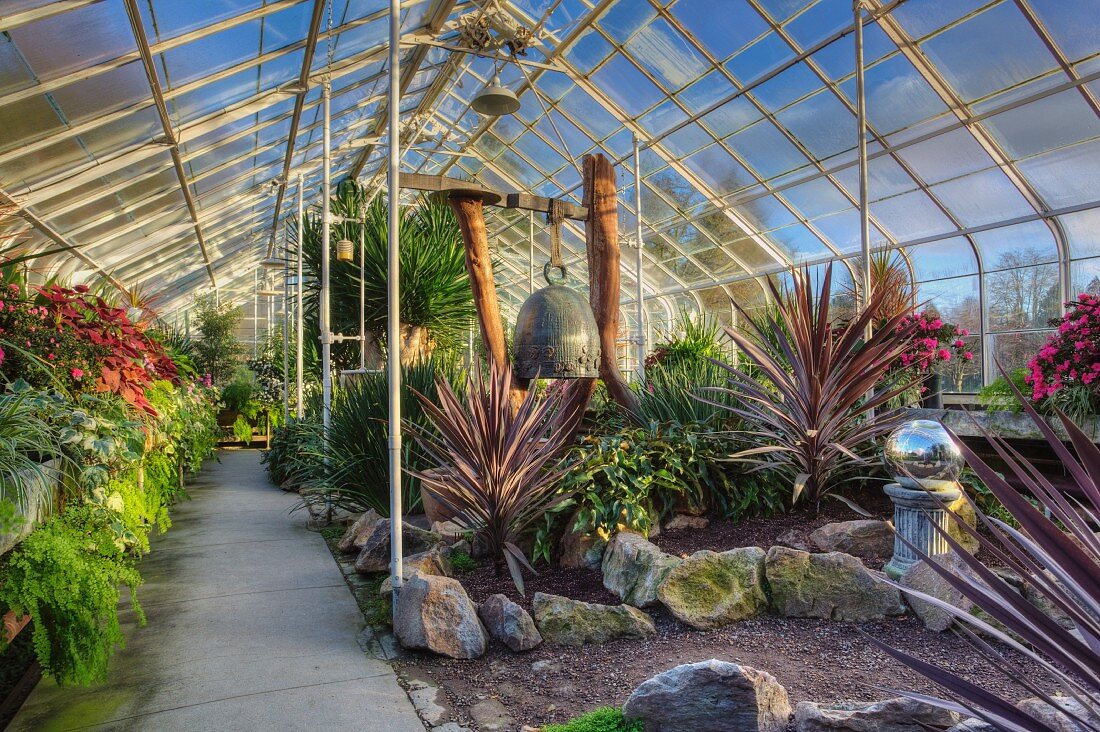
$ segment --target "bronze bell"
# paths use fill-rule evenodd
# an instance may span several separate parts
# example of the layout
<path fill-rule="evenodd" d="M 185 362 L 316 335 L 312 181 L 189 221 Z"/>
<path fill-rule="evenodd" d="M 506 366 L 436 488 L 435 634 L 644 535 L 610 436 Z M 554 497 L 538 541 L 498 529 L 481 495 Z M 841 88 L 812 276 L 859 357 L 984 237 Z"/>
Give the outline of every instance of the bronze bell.
<path fill-rule="evenodd" d="M 547 263 L 543 271 L 549 286 L 534 292 L 523 304 L 519 312 L 514 337 L 514 358 L 513 373 L 518 379 L 598 377 L 600 350 L 600 337 L 591 306 L 582 294 L 559 283 L 555 284 L 550 277 L 551 264 Z M 560 267 L 563 283 L 566 275 L 565 267 Z"/>

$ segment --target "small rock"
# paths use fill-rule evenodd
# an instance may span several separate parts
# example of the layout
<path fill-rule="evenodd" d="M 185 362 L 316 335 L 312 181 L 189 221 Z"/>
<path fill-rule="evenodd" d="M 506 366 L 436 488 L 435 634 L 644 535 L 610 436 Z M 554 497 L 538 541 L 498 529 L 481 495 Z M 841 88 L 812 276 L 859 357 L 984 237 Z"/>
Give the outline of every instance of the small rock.
<path fill-rule="evenodd" d="M 507 710 L 499 700 L 491 698 L 481 701 L 469 708 L 468 713 L 482 732 L 502 732 L 513 729 L 515 725 L 515 721 L 509 714 Z"/>
<path fill-rule="evenodd" d="M 772 607 L 778 614 L 789 617 L 816 617 L 826 619 L 853 621 L 880 619 L 886 616 L 903 614 L 905 610 L 899 591 L 879 579 L 854 556 L 838 552 L 813 554 L 774 545 L 767 553 L 765 561 L 766 578 L 771 589 Z"/>
<path fill-rule="evenodd" d="M 743 547 L 720 553 L 704 550 L 697 552 L 670 571 L 658 590 L 658 596 L 662 604 L 679 620 L 698 629 L 711 629 L 760 614 L 767 610 L 767 599 L 764 588 L 765 552 L 759 547 Z"/>
<path fill-rule="evenodd" d="M 590 643 L 601 643 L 620 638 L 641 639 L 656 633 L 653 621 L 647 614 L 629 605 L 610 606 L 582 602 L 559 596 L 535 593 L 532 604 L 536 626 L 546 642 L 577 646 Z"/>
<path fill-rule="evenodd" d="M 811 551 L 811 547 L 808 541 L 802 532 L 796 529 L 790 529 L 778 535 L 775 542 L 779 545 L 803 551 Z"/>
<path fill-rule="evenodd" d="M 872 703 L 845 703 L 825 705 L 807 701 L 801 702 L 794 708 L 794 732 L 924 732 L 930 729 L 942 729 L 959 723 L 959 714 L 935 706 L 904 697 L 900 697 Z"/>
<path fill-rule="evenodd" d="M 346 530 L 338 543 L 338 550 L 343 553 L 349 553 L 355 549 L 360 549 L 374 525 L 382 517 L 373 509 L 369 509 Z"/>
<path fill-rule="evenodd" d="M 1085 732 L 1085 728 L 1075 722 L 1061 710 L 1067 711 L 1088 722 L 1091 729 L 1096 729 L 1100 724 L 1100 717 L 1071 697 L 1065 696 L 1052 696 L 1057 708 L 1036 697 L 1028 698 L 1018 702 L 1016 706 L 1032 716 L 1046 727 L 1055 732 Z"/>
<path fill-rule="evenodd" d="M 436 726 L 442 722 L 447 713 L 446 707 L 440 703 L 441 697 L 445 698 L 438 687 L 425 685 L 418 688 L 410 689 L 409 696 L 417 713 L 428 726 Z"/>
<path fill-rule="evenodd" d="M 709 523 L 709 519 L 699 516 L 693 516 L 682 514 L 677 514 L 672 519 L 665 523 L 664 530 L 673 531 L 689 529 L 701 530 L 706 528 Z"/>
<path fill-rule="evenodd" d="M 899 584 L 907 589 L 919 592 L 956 607 L 963 613 L 971 613 L 975 604 L 953 587 L 923 559 L 910 567 L 899 580 Z M 914 595 L 906 593 L 905 598 L 914 613 L 928 629 L 938 632 L 946 631 L 955 622 L 955 616 L 943 609 Z M 963 562 L 956 554 L 951 553 L 934 558 L 940 565 L 956 576 L 965 576 L 976 579 Z"/>
<path fill-rule="evenodd" d="M 437 547 L 429 551 L 403 558 L 403 578 L 407 579 L 414 574 L 451 577 L 453 573 L 449 559 Z M 392 599 L 393 577 L 388 575 L 379 588 L 379 596 L 388 601 Z"/>
<path fill-rule="evenodd" d="M 673 568 L 680 563 L 680 559 L 667 554 L 638 534 L 627 532 L 618 532 L 605 549 L 602 565 L 604 587 L 618 595 L 623 602 L 638 607 L 646 607 L 656 604 L 658 587 Z"/>
<path fill-rule="evenodd" d="M 440 536 L 442 543 L 449 546 L 465 540 L 466 536 L 471 533 L 464 529 L 453 521 L 435 521 L 431 527 L 431 532 Z"/>
<path fill-rule="evenodd" d="M 502 594 L 494 594 L 484 601 L 478 609 L 478 614 L 491 637 L 504 643 L 513 651 L 519 652 L 529 650 L 539 645 L 543 641 L 530 615 L 520 606 Z"/>
<path fill-rule="evenodd" d="M 549 660 L 540 660 L 532 663 L 531 666 L 532 671 L 538 673 L 547 673 L 556 672 L 561 670 L 561 664 L 557 662 Z"/>
<path fill-rule="evenodd" d="M 842 552 L 855 555 L 875 557 L 885 559 L 892 556 L 894 548 L 894 532 L 890 524 L 885 521 L 865 519 L 831 523 L 821 526 L 810 534 L 810 540 L 821 552 Z"/>
<path fill-rule="evenodd" d="M 749 667 L 712 659 L 708 661 L 681 665 L 650 678 L 635 689 L 622 709 L 625 719 L 644 719 L 646 732 L 782 732 L 786 730 L 791 708 L 786 690 L 770 674 Z"/>
<path fill-rule="evenodd" d="M 399 596 L 393 624 L 394 633 L 404 648 L 429 650 L 453 658 L 468 659 L 480 657 L 485 651 L 488 640 L 485 630 L 478 618 L 476 608 L 459 582 L 451 578 L 414 574 L 405 583 Z"/>
<path fill-rule="evenodd" d="M 582 568 L 599 569 L 607 543 L 603 538 L 593 532 L 575 529 L 578 517 L 575 513 L 569 520 L 566 530 L 559 543 L 559 550 L 558 563 L 562 567 L 574 569 Z"/>
<path fill-rule="evenodd" d="M 384 518 L 375 522 L 366 535 L 355 563 L 356 571 L 362 574 L 385 571 L 389 569 L 390 555 L 390 519 Z M 402 552 L 405 557 L 425 552 L 439 543 L 440 539 L 438 535 L 418 528 L 407 523 L 402 523 Z"/>

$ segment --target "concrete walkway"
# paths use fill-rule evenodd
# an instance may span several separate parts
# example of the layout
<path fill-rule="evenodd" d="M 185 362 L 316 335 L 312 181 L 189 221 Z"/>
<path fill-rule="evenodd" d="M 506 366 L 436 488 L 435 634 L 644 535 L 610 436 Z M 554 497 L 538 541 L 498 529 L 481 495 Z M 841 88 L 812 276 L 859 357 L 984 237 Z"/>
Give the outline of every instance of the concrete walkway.
<path fill-rule="evenodd" d="M 297 497 L 269 485 L 257 451 L 222 451 L 220 464 L 210 461 L 188 492 L 193 500 L 180 502 L 173 512 L 174 527 L 153 542 L 153 551 L 140 564 L 146 583 L 138 591 L 149 625 L 139 629 L 129 607 L 123 615 L 128 646 L 112 659 L 108 682 L 92 688 L 59 687 L 49 678 L 39 684 L 9 729 L 20 730 L 356 730 L 386 732 L 424 732 L 423 726 L 389 666 L 364 654 L 356 642 L 363 618 L 321 536 L 304 528 L 304 513 L 287 514 Z"/>

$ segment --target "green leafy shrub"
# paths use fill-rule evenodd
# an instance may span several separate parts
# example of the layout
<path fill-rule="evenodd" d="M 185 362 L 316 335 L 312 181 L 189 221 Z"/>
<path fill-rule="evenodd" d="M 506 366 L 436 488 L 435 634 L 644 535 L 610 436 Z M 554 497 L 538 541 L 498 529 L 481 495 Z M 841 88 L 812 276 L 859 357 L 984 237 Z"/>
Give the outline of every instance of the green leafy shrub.
<path fill-rule="evenodd" d="M 243 347 L 236 337 L 235 332 L 243 318 L 243 311 L 239 306 L 228 304 L 219 304 L 214 294 L 196 298 L 193 311 L 200 337 L 194 341 L 192 357 L 199 371 L 204 374 L 209 374 L 215 384 L 221 384 L 230 379 L 234 372 L 238 357 L 243 351 Z"/>
<path fill-rule="evenodd" d="M 452 567 L 455 572 L 462 573 L 466 573 L 472 571 L 478 567 L 478 562 L 471 557 L 469 553 L 461 551 L 457 551 L 450 555 L 449 559 Z"/>
<path fill-rule="evenodd" d="M 698 398 L 695 391 L 701 388 L 714 388 L 723 386 L 726 381 L 723 369 L 712 361 L 701 359 L 680 358 L 656 364 L 646 370 L 644 383 L 635 387 L 639 397 L 641 417 L 648 423 L 675 423 L 682 426 L 695 425 L 721 426 L 732 421 L 728 410 Z M 718 394 L 724 404 L 731 407 L 734 401 L 723 394 Z"/>
<path fill-rule="evenodd" d="M 251 445 L 252 436 L 253 432 L 252 427 L 247 418 L 243 414 L 239 414 L 233 424 L 232 429 L 237 440 L 247 445 Z"/>
<path fill-rule="evenodd" d="M 1022 367 L 1011 371 L 1008 378 L 1002 375 L 980 390 L 978 394 L 979 402 L 989 410 L 1019 412 L 1023 410 L 1023 405 L 1012 389 L 1013 384 L 1020 393 L 1027 393 L 1030 388 L 1025 381 L 1028 371 Z"/>
<path fill-rule="evenodd" d="M 321 425 L 307 418 L 300 420 L 293 418 L 285 425 L 276 428 L 273 432 L 269 448 L 262 453 L 261 460 L 265 464 L 271 481 L 280 486 L 289 481 L 296 486 L 302 486 L 317 476 L 323 475 L 323 442 Z"/>
<path fill-rule="evenodd" d="M 694 363 L 705 362 L 710 359 L 725 360 L 726 354 L 722 342 L 722 330 L 718 321 L 707 314 L 695 314 L 682 309 L 664 342 L 660 344 L 647 356 L 645 364 L 647 370 L 660 365 L 669 366 L 676 366 L 683 363 Z"/>
<path fill-rule="evenodd" d="M 117 542 L 115 533 L 99 513 L 89 506 L 72 506 L 50 520 L 24 540 L 11 554 L 6 566 L 4 582 L 0 586 L 0 603 L 19 614 L 28 614 L 32 617 L 34 647 L 42 668 L 60 683 L 88 684 L 105 678 L 108 660 L 116 647 L 125 645 L 117 614 L 120 584 L 129 586 L 133 606 L 142 624 L 144 617 L 136 597 L 136 588 L 142 581 L 132 558 Z"/>
<path fill-rule="evenodd" d="M 620 525 L 647 535 L 654 522 L 670 514 L 679 503 L 697 507 L 712 507 L 732 519 L 754 514 L 771 514 L 784 508 L 783 488 L 766 476 L 743 475 L 739 468 L 722 462 L 726 453 L 724 442 L 708 434 L 672 423 L 628 430 L 608 435 L 589 435 L 573 448 L 574 468 L 559 482 L 558 491 L 574 497 L 557 508 L 556 514 L 575 509 L 578 514 L 575 529 L 597 532 L 608 538 Z M 549 561 L 551 552 L 549 542 L 554 516 L 548 515 L 537 540 L 535 556 Z"/>
<path fill-rule="evenodd" d="M 602 707 L 572 720 L 564 724 L 553 724 L 543 727 L 543 732 L 643 732 L 645 723 L 641 720 L 626 721 L 621 710 L 613 707 Z"/>

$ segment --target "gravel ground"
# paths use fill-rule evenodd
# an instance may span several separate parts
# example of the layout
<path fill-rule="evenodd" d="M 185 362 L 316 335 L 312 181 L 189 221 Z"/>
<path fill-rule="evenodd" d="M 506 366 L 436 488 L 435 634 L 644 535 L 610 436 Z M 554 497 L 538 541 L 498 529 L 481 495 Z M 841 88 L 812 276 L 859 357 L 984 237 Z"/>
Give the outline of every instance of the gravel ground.
<path fill-rule="evenodd" d="M 788 690 L 793 705 L 804 700 L 827 702 L 882 699 L 901 689 L 940 694 L 936 686 L 885 655 L 868 641 L 872 637 L 992 688 L 1013 699 L 1031 695 L 993 669 L 957 634 L 927 632 L 917 618 L 907 616 L 876 622 L 856 623 L 765 616 L 704 633 L 684 626 L 658 607 L 648 610 L 656 622 L 658 634 L 647 641 L 622 641 L 578 648 L 543 645 L 528 653 L 516 654 L 495 642 L 485 656 L 474 661 L 459 661 L 418 653 L 399 663 L 411 674 L 434 681 L 444 690 L 454 720 L 478 727 L 467 711 L 480 702 L 498 699 L 519 726 L 561 722 L 602 705 L 620 706 L 640 682 L 675 665 L 714 658 L 748 665 L 771 672 Z M 665 531 L 654 542 L 668 552 L 684 556 L 704 547 L 720 550 L 749 545 L 771 547 L 779 534 L 793 528 L 804 536 L 821 524 L 858 517 L 840 502 L 828 501 L 819 514 L 798 513 L 734 523 L 713 519 L 705 530 Z M 477 603 L 500 591 L 528 609 L 534 592 L 548 592 L 590 602 L 618 604 L 618 598 L 603 587 L 599 571 L 542 566 L 538 576 L 526 578 L 526 597 L 519 595 L 506 573 L 500 577 L 489 567 L 482 567 L 458 577 Z M 887 518 L 891 504 L 886 500 L 860 504 L 878 517 Z M 1038 678 L 1034 668 L 1023 664 L 1029 677 Z M 1009 660 L 1022 660 L 1004 649 Z"/>

